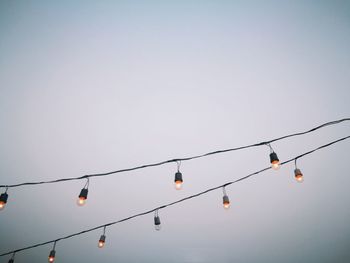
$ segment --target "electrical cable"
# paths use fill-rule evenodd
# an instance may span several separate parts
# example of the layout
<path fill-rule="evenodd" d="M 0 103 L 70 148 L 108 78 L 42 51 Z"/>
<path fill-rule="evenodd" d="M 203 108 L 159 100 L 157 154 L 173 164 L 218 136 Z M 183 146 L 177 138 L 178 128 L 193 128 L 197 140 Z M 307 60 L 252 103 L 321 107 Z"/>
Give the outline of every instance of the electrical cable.
<path fill-rule="evenodd" d="M 31 182 L 21 183 L 9 185 L 0 185 L 0 189 L 4 187 L 13 188 L 22 186 L 35 185 L 56 183 L 75 180 L 80 180 L 89 178 L 94 177 L 99 177 L 106 176 L 119 173 L 132 171 L 146 168 L 151 167 L 159 166 L 170 163 L 175 162 L 177 163 L 179 168 L 179 162 L 192 160 L 218 154 L 234 151 L 265 145 L 269 145 L 274 142 L 282 140 L 288 138 L 307 134 L 328 126 L 335 125 L 346 121 L 350 121 L 350 118 L 344 118 L 342 119 L 328 122 L 306 131 L 287 135 L 277 138 L 262 142 L 239 147 L 221 150 L 210 152 L 200 155 L 190 157 L 171 159 L 155 163 L 138 166 L 104 173 L 89 174 L 78 177 L 74 177 L 58 179 L 45 181 L 35 182 Z"/>
<path fill-rule="evenodd" d="M 59 241 L 71 238 L 77 236 L 99 229 L 131 220 L 131 219 L 149 214 L 164 208 L 169 207 L 200 196 L 218 189 L 240 182 L 260 173 L 261 173 L 273 168 L 270 166 L 260 170 L 238 179 L 233 181 L 228 182 L 224 184 L 214 187 L 208 189 L 203 191 L 186 197 L 170 203 L 157 207 L 147 211 L 143 212 L 124 218 L 123 219 L 98 226 L 59 238 L 53 240 L 40 243 L 19 249 L 18 249 L 0 254 L 0 257 L 11 254 L 45 245 L 47 244 L 54 243 L 54 244 Z M 307 155 L 309 155 L 317 151 L 330 146 L 334 144 L 345 140 L 350 138 L 350 134 L 349 136 L 344 137 L 321 146 L 292 158 L 280 163 L 281 166 L 301 158 Z"/>

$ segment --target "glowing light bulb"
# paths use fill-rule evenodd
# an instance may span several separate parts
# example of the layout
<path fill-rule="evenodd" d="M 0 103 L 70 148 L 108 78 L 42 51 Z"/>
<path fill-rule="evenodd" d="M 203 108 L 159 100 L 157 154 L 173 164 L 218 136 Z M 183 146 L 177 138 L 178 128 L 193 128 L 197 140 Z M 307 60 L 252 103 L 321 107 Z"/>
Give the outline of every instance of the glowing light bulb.
<path fill-rule="evenodd" d="M 77 201 L 77 203 L 80 207 L 81 206 L 85 205 L 88 193 L 88 189 L 87 188 L 83 188 L 81 191 Z"/>
<path fill-rule="evenodd" d="M 105 237 L 105 235 L 101 235 L 100 240 L 99 238 L 98 246 L 99 248 L 103 248 L 105 244 L 106 235 Z"/>
<path fill-rule="evenodd" d="M 297 168 L 294 170 L 295 178 L 297 181 L 297 182 L 302 183 L 304 181 L 303 174 L 302 174 L 300 169 Z"/>
<path fill-rule="evenodd" d="M 181 190 L 182 188 L 182 181 L 176 181 L 175 184 L 175 189 L 177 190 Z"/>
<path fill-rule="evenodd" d="M 78 206 L 84 206 L 86 203 L 86 198 L 81 198 L 83 197 L 79 198 L 78 198 L 77 202 Z"/>
<path fill-rule="evenodd" d="M 280 167 L 280 163 L 276 153 L 275 152 L 271 152 L 273 153 L 270 153 L 270 158 L 271 166 L 274 170 L 278 170 Z"/>
<path fill-rule="evenodd" d="M 55 250 L 51 250 L 49 255 L 48 260 L 50 262 L 54 262 L 55 258 Z"/>
<path fill-rule="evenodd" d="M 177 190 L 181 190 L 182 188 L 183 181 L 182 176 L 182 174 L 178 171 L 175 175 L 175 189 Z"/>
<path fill-rule="evenodd" d="M 229 209 L 230 205 L 230 203 L 229 199 L 227 195 L 224 195 L 223 198 L 223 205 L 224 209 Z"/>
<path fill-rule="evenodd" d="M 9 195 L 5 192 L 6 193 L 2 193 L 0 196 L 0 210 L 3 210 L 5 207 L 7 202 L 8 196 Z"/>
<path fill-rule="evenodd" d="M 154 218 L 155 230 L 159 231 L 160 229 L 161 231 L 161 224 L 159 216 L 155 216 Z"/>

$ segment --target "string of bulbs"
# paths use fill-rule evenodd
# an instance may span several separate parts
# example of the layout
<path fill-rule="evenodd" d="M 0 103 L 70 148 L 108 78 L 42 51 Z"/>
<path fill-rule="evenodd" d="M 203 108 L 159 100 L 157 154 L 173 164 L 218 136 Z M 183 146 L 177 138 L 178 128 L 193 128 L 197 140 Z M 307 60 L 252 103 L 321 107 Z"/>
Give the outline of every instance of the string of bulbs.
<path fill-rule="evenodd" d="M 297 165 L 297 159 L 321 149 L 349 138 L 350 136 L 347 136 L 322 146 L 281 163 L 280 162 L 277 155 L 273 149 L 270 143 L 277 141 L 296 136 L 307 134 L 328 126 L 338 124 L 345 121 L 349 121 L 349 118 L 328 122 L 306 131 L 287 135 L 267 141 L 240 147 L 216 151 L 192 157 L 173 159 L 157 163 L 143 165 L 141 166 L 105 173 L 85 175 L 80 177 L 66 178 L 49 181 L 23 183 L 12 185 L 0 185 L 0 187 L 6 187 L 5 193 L 2 193 L 0 197 L 0 210 L 4 208 L 8 198 L 7 189 L 27 185 L 35 185 L 60 182 L 74 180 L 87 179 L 87 181 L 80 193 L 78 201 L 78 205 L 83 206 L 86 201 L 88 193 L 89 179 L 91 177 L 103 176 L 155 166 L 159 166 L 168 163 L 173 162 L 177 162 L 177 171 L 175 174 L 175 189 L 181 189 L 183 181 L 180 169 L 181 161 L 186 161 L 194 159 L 201 158 L 211 155 L 233 151 L 265 145 L 270 148 L 270 159 L 271 167 L 265 168 L 234 181 L 229 182 L 224 184 L 184 198 L 169 204 L 161 206 L 151 210 L 117 221 L 96 227 L 61 238 L 5 253 L 0 255 L 1 256 L 12 254 L 12 256 L 8 263 L 14 262 L 14 257 L 17 252 L 29 249 L 51 243 L 54 243 L 53 248 L 50 252 L 49 258 L 49 262 L 54 262 L 55 258 L 55 251 L 56 243 L 61 240 L 66 239 L 102 228 L 103 228 L 103 233 L 100 238 L 98 243 L 98 247 L 102 248 L 105 243 L 106 237 L 105 233 L 106 227 L 112 225 L 133 219 L 133 218 L 145 215 L 154 212 L 154 222 L 156 230 L 160 230 L 161 224 L 159 214 L 159 210 L 164 208 L 199 196 L 212 191 L 222 188 L 223 192 L 223 205 L 225 209 L 229 209 L 230 203 L 225 187 L 234 183 L 236 183 L 263 172 L 272 168 L 276 170 L 282 165 L 294 161 L 295 165 L 294 173 L 295 179 L 299 182 L 303 182 L 303 175 Z"/>
<path fill-rule="evenodd" d="M 86 179 L 87 181 L 85 185 L 79 194 L 77 204 L 81 206 L 85 205 L 87 198 L 88 194 L 89 178 L 94 177 L 102 177 L 114 174 L 152 167 L 164 165 L 170 163 L 176 162 L 178 170 L 175 176 L 175 185 L 176 189 L 180 190 L 182 186 L 183 181 L 182 174 L 179 169 L 180 169 L 181 162 L 196 159 L 203 158 L 208 156 L 213 155 L 255 147 L 266 145 L 270 148 L 270 159 L 274 164 L 275 168 L 278 168 L 278 163 L 279 161 L 277 155 L 273 150 L 271 146 L 271 143 L 282 140 L 292 137 L 303 135 L 313 132 L 325 127 L 338 124 L 346 121 L 350 121 L 350 118 L 344 118 L 342 119 L 336 120 L 325 123 L 306 131 L 291 134 L 280 137 L 270 140 L 244 146 L 222 150 L 219 150 L 203 154 L 190 157 L 172 159 L 156 163 L 148 164 L 143 165 L 135 167 L 118 170 L 104 173 L 89 174 L 78 177 L 63 178 L 59 179 L 45 181 L 35 182 L 27 182 L 9 185 L 0 185 L 0 188 L 5 188 L 5 192 L 0 195 L 0 210 L 4 209 L 8 201 L 8 188 L 14 188 L 23 186 L 36 185 L 58 183 L 68 181 L 77 180 L 81 180 Z"/>
<path fill-rule="evenodd" d="M 14 263 L 15 256 L 18 252 L 31 249 L 53 243 L 53 247 L 49 254 L 48 261 L 53 262 L 55 261 L 56 253 L 56 242 L 78 236 L 99 229 L 103 228 L 103 232 L 98 242 L 98 247 L 103 248 L 106 241 L 106 228 L 110 226 L 131 220 L 131 219 L 149 214 L 154 212 L 154 223 L 156 231 L 161 229 L 161 223 L 159 214 L 159 210 L 169 207 L 200 196 L 221 188 L 223 191 L 223 208 L 228 209 L 230 205 L 229 197 L 226 192 L 226 187 L 233 184 L 237 183 L 271 169 L 278 170 L 280 166 L 281 166 L 294 161 L 295 168 L 294 173 L 295 179 L 299 182 L 303 182 L 303 175 L 297 165 L 297 160 L 307 155 L 309 155 L 317 151 L 331 146 L 332 145 L 350 138 L 350 135 L 318 147 L 314 149 L 282 162 L 279 161 L 276 153 L 275 153 L 270 145 L 269 146 L 272 152 L 270 154 L 270 160 L 271 166 L 262 169 L 253 173 L 249 174 L 234 181 L 231 181 L 226 183 L 206 190 L 170 203 L 160 206 L 150 210 L 133 215 L 123 219 L 88 229 L 63 237 L 19 249 L 0 254 L 0 257 L 3 256 L 12 254 L 9 263 Z"/>

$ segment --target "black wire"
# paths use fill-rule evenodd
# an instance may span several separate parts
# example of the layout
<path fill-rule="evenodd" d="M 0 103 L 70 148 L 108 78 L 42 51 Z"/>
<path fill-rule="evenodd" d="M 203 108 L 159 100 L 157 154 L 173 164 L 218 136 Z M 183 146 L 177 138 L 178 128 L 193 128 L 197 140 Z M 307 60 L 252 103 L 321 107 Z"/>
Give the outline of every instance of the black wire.
<path fill-rule="evenodd" d="M 68 181 L 86 179 L 92 177 L 100 177 L 118 173 L 127 172 L 150 167 L 160 166 L 165 164 L 174 162 L 178 163 L 182 161 L 187 161 L 200 158 L 206 157 L 212 155 L 234 151 L 265 145 L 268 145 L 273 142 L 296 136 L 298 136 L 310 133 L 322 128 L 329 126 L 338 124 L 346 121 L 350 121 L 350 118 L 346 118 L 337 120 L 325 123 L 321 125 L 306 131 L 287 135 L 267 141 L 265 141 L 258 143 L 239 147 L 215 151 L 203 154 L 190 157 L 172 159 L 156 163 L 151 164 L 147 164 L 139 166 L 104 173 L 90 174 L 78 177 L 65 178 L 53 180 L 36 182 L 31 182 L 23 183 L 8 185 L 0 185 L 0 188 L 5 187 L 11 188 L 29 185 L 33 185 L 46 184 L 56 183 Z"/>
<path fill-rule="evenodd" d="M 71 238 L 89 232 L 102 228 L 113 225 L 121 223 L 132 219 L 138 217 L 152 213 L 165 208 L 200 196 L 212 191 L 240 182 L 260 173 L 264 172 L 272 168 L 270 166 L 260 170 L 238 179 L 234 181 L 228 182 L 222 185 L 217 186 L 198 193 L 178 200 L 158 207 L 152 209 L 144 212 L 139 213 L 123 219 L 98 226 L 76 233 L 60 238 L 53 240 L 45 242 L 19 249 L 0 254 L 0 257 L 3 256 L 34 248 L 48 244 Z M 344 137 L 326 144 L 297 156 L 279 164 L 284 165 L 297 159 L 299 159 L 305 156 L 313 153 L 319 150 L 330 146 L 334 144 L 347 139 L 350 138 L 350 134 L 349 136 Z"/>

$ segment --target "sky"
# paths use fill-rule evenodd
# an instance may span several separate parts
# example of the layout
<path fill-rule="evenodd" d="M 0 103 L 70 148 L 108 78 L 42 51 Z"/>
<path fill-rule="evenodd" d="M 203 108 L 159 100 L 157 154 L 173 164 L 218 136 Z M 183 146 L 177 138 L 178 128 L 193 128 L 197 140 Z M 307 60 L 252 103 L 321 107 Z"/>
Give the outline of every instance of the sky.
<path fill-rule="evenodd" d="M 85 174 L 105 172 L 255 143 L 309 129 L 329 121 L 349 117 L 350 79 L 350 1 L 218 1 L 18 1 L 2 0 L 0 8 L 0 185 L 81 176 Z M 294 164 L 287 164 L 277 171 L 269 171 L 226 188 L 232 205 L 227 211 L 222 208 L 222 191 L 218 190 L 199 197 L 159 211 L 162 227 L 161 231 L 155 231 L 151 214 L 106 228 L 106 247 L 97 249 L 97 240 L 103 232 L 99 230 L 56 243 L 56 262 L 135 262 L 204 263 L 214 262 L 307 263 L 350 262 L 350 202 L 348 161 L 349 141 L 344 141 L 299 160 L 298 165 L 306 179 L 301 185 L 293 179 Z M 184 185 L 181 191 L 174 190 L 174 175 L 177 169 L 175 163 L 90 180 L 88 201 L 84 207 L 77 207 L 76 200 L 85 180 L 8 189 L 9 199 L 6 208 L 0 212 L 0 253 L 47 241 L 130 216 L 239 178 L 269 165 L 269 147 L 264 146 L 181 163 Z M 350 134 L 349 121 L 303 136 L 276 142 L 272 146 L 282 161 Z M 15 262 L 46 262 L 52 244 L 17 253 Z M 8 256 L 0 258 L 0 262 L 8 262 Z"/>

